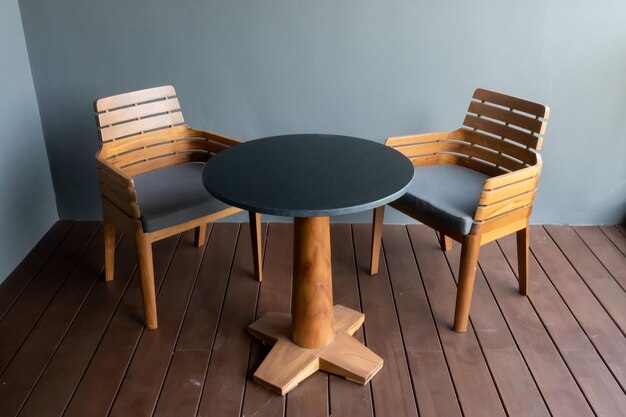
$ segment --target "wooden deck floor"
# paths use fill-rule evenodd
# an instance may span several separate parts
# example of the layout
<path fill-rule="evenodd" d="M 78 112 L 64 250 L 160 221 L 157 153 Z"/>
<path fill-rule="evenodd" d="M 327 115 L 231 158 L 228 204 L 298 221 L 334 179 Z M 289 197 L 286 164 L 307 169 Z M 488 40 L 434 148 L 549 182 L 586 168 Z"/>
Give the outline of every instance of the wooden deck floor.
<path fill-rule="evenodd" d="M 221 223 L 211 227 L 206 247 L 193 248 L 191 232 L 155 244 L 155 271 L 158 293 L 159 330 L 149 331 L 143 328 L 141 301 L 132 242 L 124 237 L 118 244 L 115 282 L 103 283 L 102 237 L 99 223 L 58 221 L 0 288 L 0 417 L 8 416 L 259 416 L 467 416 L 626 416 L 626 237 L 621 227 L 534 227 L 531 232 L 530 297 L 517 294 L 514 238 L 507 238 L 482 248 L 469 330 L 463 335 L 451 331 L 460 247 L 443 254 L 432 231 L 422 226 L 385 226 L 380 274 L 374 278 L 367 273 L 369 225 L 332 225 L 334 302 L 365 312 L 365 327 L 356 334 L 386 361 L 383 370 L 365 387 L 319 372 L 283 398 L 255 385 L 249 378 L 268 350 L 246 334 L 246 326 L 265 312 L 290 310 L 292 225 L 272 223 L 266 229 L 263 285 L 253 279 L 248 225 Z"/>

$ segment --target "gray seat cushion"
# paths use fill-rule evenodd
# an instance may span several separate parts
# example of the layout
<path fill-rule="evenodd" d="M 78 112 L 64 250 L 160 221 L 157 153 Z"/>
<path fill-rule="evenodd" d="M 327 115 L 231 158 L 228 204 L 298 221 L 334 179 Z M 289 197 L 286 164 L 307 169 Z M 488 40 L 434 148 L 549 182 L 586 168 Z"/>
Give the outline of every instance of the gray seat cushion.
<path fill-rule="evenodd" d="M 436 221 L 450 225 L 453 229 L 464 235 L 469 234 L 484 182 L 490 176 L 464 167 L 453 165 L 430 165 L 432 166 L 416 167 L 413 179 L 405 195 L 400 198 L 396 203 L 419 213 Z"/>
<path fill-rule="evenodd" d="M 141 214 L 141 219 L 144 231 L 151 232 L 179 224 L 223 210 L 229 206 L 213 197 L 204 187 L 202 183 L 202 170 L 204 163 L 195 162 L 167 167 L 135 176 L 134 179 L 138 202 Z"/>

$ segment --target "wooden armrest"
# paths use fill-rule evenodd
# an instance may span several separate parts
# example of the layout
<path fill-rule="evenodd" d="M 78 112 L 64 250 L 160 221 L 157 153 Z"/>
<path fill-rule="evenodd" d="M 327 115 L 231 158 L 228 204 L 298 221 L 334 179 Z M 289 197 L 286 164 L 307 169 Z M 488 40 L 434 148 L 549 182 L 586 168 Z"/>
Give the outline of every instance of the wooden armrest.
<path fill-rule="evenodd" d="M 103 159 L 97 153 L 96 157 L 100 186 L 102 197 L 108 200 L 128 215 L 134 218 L 140 218 L 140 213 L 133 180 L 134 179 L 109 162 Z"/>
<path fill-rule="evenodd" d="M 463 140 L 465 137 L 465 131 L 461 129 L 447 132 L 436 132 L 402 136 L 388 138 L 385 142 L 386 146 L 394 147 L 428 142 L 432 142 L 440 140 Z"/>
<path fill-rule="evenodd" d="M 240 141 L 229 137 L 224 135 L 213 132 L 206 131 L 193 129 L 190 128 L 188 133 L 192 136 L 196 136 L 204 138 L 211 141 L 230 146 L 234 146 L 242 143 Z"/>
<path fill-rule="evenodd" d="M 109 162 L 104 159 L 100 156 L 100 151 L 96 155 L 97 168 L 105 173 L 109 177 L 120 185 L 130 188 L 134 188 L 134 182 L 132 178 L 121 170 Z"/>
<path fill-rule="evenodd" d="M 532 206 L 534 201 L 539 178 L 541 170 L 541 159 L 538 159 L 538 164 L 512 172 L 489 178 L 484 183 L 480 198 L 478 207 L 474 217 L 475 221 L 485 221 L 497 216 L 500 216 L 519 209 Z"/>

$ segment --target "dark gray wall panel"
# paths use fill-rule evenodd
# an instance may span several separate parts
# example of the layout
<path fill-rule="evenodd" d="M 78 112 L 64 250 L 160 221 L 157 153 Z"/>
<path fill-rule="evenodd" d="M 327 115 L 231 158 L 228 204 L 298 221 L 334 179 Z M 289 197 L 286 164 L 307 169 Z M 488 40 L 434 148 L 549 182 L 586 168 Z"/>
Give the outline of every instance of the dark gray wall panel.
<path fill-rule="evenodd" d="M 96 97 L 169 83 L 177 87 L 188 123 L 244 139 L 291 133 L 335 133 L 383 141 L 386 136 L 457 128 L 475 87 L 489 88 L 548 104 L 553 109 L 543 152 L 545 165 L 533 223 L 612 223 L 622 221 L 626 205 L 626 48 L 626 3 L 612 0 L 600 4 L 567 0 L 511 2 L 489 0 L 428 2 L 423 0 L 296 1 L 272 0 L 249 2 L 226 0 L 135 1 L 21 0 L 22 13 L 61 217 L 92 218 L 101 215 L 93 159 L 98 144 L 90 104 Z M 403 216 L 389 214 L 388 220 L 403 221 Z M 366 214 L 344 220 L 367 220 Z"/>
<path fill-rule="evenodd" d="M 0 4 L 0 84 L 2 92 L 0 102 L 0 283 L 8 275 L 41 237 L 57 218 L 57 214 L 50 172 L 30 68 L 17 0 L 2 0 Z"/>

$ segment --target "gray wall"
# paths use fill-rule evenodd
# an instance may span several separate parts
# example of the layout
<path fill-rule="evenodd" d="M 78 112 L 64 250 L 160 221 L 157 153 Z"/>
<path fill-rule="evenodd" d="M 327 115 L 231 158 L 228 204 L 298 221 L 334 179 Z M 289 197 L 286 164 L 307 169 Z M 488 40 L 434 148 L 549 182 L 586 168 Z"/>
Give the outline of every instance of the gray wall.
<path fill-rule="evenodd" d="M 0 76 L 2 88 L 2 98 L 0 102 L 0 197 L 0 259 L 0 283 L 9 274 L 47 230 L 57 219 L 55 200 L 34 88 L 26 48 L 17 0 L 0 0 Z"/>
<path fill-rule="evenodd" d="M 458 1 L 290 0 L 243 1 L 223 0 L 136 1 L 21 0 L 22 13 L 60 214 L 64 218 L 96 218 L 100 212 L 93 157 L 98 145 L 91 108 L 93 98 L 169 83 L 177 87 L 188 124 L 246 139 L 291 132 L 332 132 L 383 141 L 386 136 L 436 130 L 450 130 L 459 126 L 474 88 L 485 87 L 545 103 L 553 108 L 543 152 L 545 165 L 533 223 L 613 223 L 622 221 L 626 208 L 626 3 L 622 0 L 609 0 L 599 3 L 565 0 L 506 2 L 491 0 Z M 401 216 L 388 216 L 389 221 L 404 221 Z M 368 220 L 369 214 L 347 220 Z"/>

